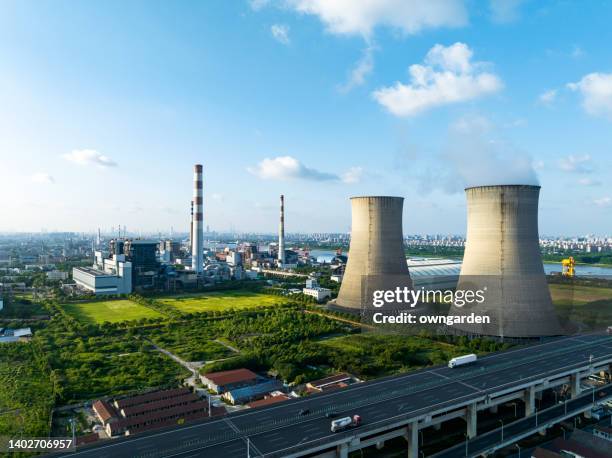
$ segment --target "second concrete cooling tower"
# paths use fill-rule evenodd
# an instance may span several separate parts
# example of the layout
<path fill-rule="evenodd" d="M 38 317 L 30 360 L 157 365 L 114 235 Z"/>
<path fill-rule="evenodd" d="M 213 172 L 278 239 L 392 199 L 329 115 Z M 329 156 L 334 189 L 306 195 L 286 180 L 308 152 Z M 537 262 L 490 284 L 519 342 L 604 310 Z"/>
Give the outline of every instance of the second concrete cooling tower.
<path fill-rule="evenodd" d="M 467 237 L 464 257 L 457 290 L 484 289 L 484 302 L 460 306 L 455 303 L 448 314 L 455 315 L 473 314 L 490 317 L 490 324 L 457 324 L 456 328 L 472 334 L 521 338 L 560 335 L 562 331 L 553 306 L 544 271 L 539 246 L 538 223 L 538 204 L 540 187 L 527 185 L 498 185 L 466 188 L 467 208 Z"/>
<path fill-rule="evenodd" d="M 371 283 L 376 283 L 376 289 L 393 289 L 397 286 L 405 286 L 412 287 L 404 251 L 402 223 L 403 197 L 371 196 L 351 198 L 352 212 L 352 223 L 350 247 L 348 255 L 348 261 L 336 304 L 342 307 L 360 309 L 368 305 L 368 298 L 364 295 L 375 286 Z"/>

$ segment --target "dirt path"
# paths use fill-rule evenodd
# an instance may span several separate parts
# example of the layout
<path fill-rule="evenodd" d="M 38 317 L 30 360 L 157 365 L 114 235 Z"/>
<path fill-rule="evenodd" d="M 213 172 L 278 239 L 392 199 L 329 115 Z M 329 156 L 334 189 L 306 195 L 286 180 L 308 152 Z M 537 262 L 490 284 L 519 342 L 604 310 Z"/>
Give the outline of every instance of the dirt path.
<path fill-rule="evenodd" d="M 228 349 L 236 353 L 240 353 L 240 350 L 220 340 L 216 339 L 215 338 L 214 342 L 218 343 Z"/>
<path fill-rule="evenodd" d="M 356 321 L 350 320 L 346 318 L 338 317 L 331 314 L 327 314 L 323 312 L 310 310 L 305 310 L 305 313 L 309 313 L 314 314 L 321 316 L 338 321 L 347 323 L 357 327 L 371 329 L 376 329 L 373 325 L 366 324 Z"/>

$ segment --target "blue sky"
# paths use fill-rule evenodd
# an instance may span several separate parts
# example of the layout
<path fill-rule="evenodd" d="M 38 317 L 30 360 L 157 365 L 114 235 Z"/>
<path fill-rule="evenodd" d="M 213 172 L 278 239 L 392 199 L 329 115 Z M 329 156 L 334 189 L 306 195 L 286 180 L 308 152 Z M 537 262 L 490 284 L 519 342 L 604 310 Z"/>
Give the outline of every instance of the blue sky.
<path fill-rule="evenodd" d="M 612 1 L 350 0 L 213 0 L 195 2 L 135 1 L 125 2 L 5 1 L 0 4 L 0 192 L 3 196 L 0 231 L 76 230 L 88 231 L 120 225 L 143 231 L 188 230 L 193 163 L 203 163 L 205 180 L 205 221 L 212 229 L 272 232 L 277 228 L 278 194 L 287 195 L 287 229 L 291 232 L 325 232 L 350 230 L 350 196 L 372 194 L 405 196 L 404 229 L 406 233 L 464 233 L 465 224 L 464 186 L 538 181 L 541 185 L 540 233 L 548 234 L 609 234 L 612 221 L 611 159 L 612 129 L 612 29 Z"/>

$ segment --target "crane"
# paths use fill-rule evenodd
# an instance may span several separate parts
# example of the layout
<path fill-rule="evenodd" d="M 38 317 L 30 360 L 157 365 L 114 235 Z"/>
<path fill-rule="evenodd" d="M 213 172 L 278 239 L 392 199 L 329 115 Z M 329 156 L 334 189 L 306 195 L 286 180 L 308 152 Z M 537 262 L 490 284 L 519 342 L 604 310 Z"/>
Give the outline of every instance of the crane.
<path fill-rule="evenodd" d="M 574 259 L 572 255 L 568 258 L 564 259 L 561 261 L 562 265 L 562 275 L 568 277 L 574 277 L 575 275 L 575 266 L 576 264 Z"/>

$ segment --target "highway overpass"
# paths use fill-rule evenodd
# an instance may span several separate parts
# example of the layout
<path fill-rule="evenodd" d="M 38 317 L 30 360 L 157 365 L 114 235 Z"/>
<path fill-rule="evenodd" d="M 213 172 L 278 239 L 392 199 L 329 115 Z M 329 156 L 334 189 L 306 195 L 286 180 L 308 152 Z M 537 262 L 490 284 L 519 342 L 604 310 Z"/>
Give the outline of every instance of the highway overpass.
<path fill-rule="evenodd" d="M 246 457 L 248 450 L 251 457 L 299 457 L 303 456 L 346 457 L 349 452 L 373 445 L 382 446 L 386 440 L 400 436 L 406 439 L 409 458 L 419 458 L 419 430 L 458 418 L 465 419 L 469 445 L 476 450 L 494 448 L 501 444 L 499 433 L 494 432 L 477 437 L 477 412 L 488 409 L 493 413 L 499 405 L 518 399 L 525 403 L 526 423 L 507 427 L 506 439 L 543 428 L 564 417 L 559 411 L 535 413 L 535 400 L 545 390 L 563 385 L 571 387 L 571 401 L 556 408 L 570 408 L 571 415 L 588 409 L 587 394 L 581 394 L 581 380 L 593 373 L 602 370 L 610 371 L 612 364 L 612 335 L 589 335 L 558 339 L 547 343 L 488 355 L 480 359 L 475 364 L 456 368 L 436 367 L 350 386 L 338 391 L 314 395 L 262 408 L 245 410 L 225 417 L 132 437 L 111 440 L 81 449 L 69 455 L 82 458 L 163 457 Z M 330 433 L 330 419 L 325 415 L 332 412 L 339 416 L 358 414 L 362 417 L 362 426 L 339 433 Z M 531 429 L 529 421 L 534 421 L 537 414 L 541 423 Z M 300 410 L 309 412 L 300 416 Z"/>

